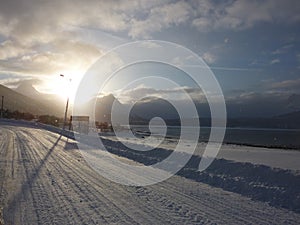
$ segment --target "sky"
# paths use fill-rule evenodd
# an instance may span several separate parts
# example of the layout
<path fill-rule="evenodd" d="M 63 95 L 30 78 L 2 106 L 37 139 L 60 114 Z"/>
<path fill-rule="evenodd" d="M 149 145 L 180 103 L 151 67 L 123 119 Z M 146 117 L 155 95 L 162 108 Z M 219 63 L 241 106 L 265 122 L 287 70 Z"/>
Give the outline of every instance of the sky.
<path fill-rule="evenodd" d="M 10 87 L 15 87 L 23 82 L 31 82 L 38 91 L 66 95 L 69 85 L 68 80 L 72 78 L 72 85 L 76 87 L 87 70 L 104 54 L 117 46 L 134 41 L 147 40 L 159 40 L 171 42 L 185 47 L 200 56 L 212 70 L 220 85 L 228 103 L 239 102 L 255 104 L 263 99 L 272 105 L 281 99 L 288 100 L 290 96 L 298 96 L 300 91 L 300 2 L 296 0 L 269 0 L 249 1 L 245 0 L 205 1 L 158 1 L 136 0 L 130 1 L 72 0 L 55 0 L 49 1 L 27 0 L 0 1 L 0 83 Z M 158 96 L 167 93 L 173 94 L 177 90 L 172 90 L 168 87 L 153 88 L 153 85 L 140 84 L 125 93 L 124 99 L 131 99 L 139 93 L 154 93 Z M 182 87 L 188 89 L 186 82 L 181 80 Z M 126 80 L 126 71 L 119 75 Z M 161 73 L 167 72 L 163 69 Z M 64 78 L 60 77 L 64 73 Z"/>

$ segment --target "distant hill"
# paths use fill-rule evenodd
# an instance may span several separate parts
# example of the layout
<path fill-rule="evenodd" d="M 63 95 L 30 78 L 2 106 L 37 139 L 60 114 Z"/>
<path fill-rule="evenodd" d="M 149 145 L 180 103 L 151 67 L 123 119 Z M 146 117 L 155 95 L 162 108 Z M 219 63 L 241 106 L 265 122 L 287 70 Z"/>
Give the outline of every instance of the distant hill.
<path fill-rule="evenodd" d="M 21 112 L 27 112 L 36 115 L 48 114 L 51 115 L 59 115 L 63 113 L 58 112 L 50 105 L 45 104 L 42 102 L 24 95 L 2 85 L 0 85 L 0 96 L 4 96 L 4 109 L 7 109 L 11 111 L 15 111 L 17 110 Z"/>
<path fill-rule="evenodd" d="M 40 92 L 39 92 L 33 87 L 31 83 L 23 82 L 16 88 L 11 90 L 13 90 L 24 95 L 32 98 L 36 98 L 36 97 L 40 96 Z"/>
<path fill-rule="evenodd" d="M 297 112 L 293 112 L 289 113 L 276 116 L 273 118 L 284 119 L 289 119 L 287 120 L 295 121 L 299 122 L 300 120 L 300 111 L 295 111 Z"/>
<path fill-rule="evenodd" d="M 65 109 L 65 106 L 66 102 L 60 96 L 53 94 L 46 94 L 38 92 L 32 85 L 31 83 L 27 82 L 22 82 L 16 89 L 12 89 L 15 91 L 30 98 L 31 98 L 43 103 L 43 104 L 47 106 L 51 106 L 51 108 L 55 114 L 56 115 L 60 115 L 62 116 Z"/>
<path fill-rule="evenodd" d="M 143 99 L 143 101 L 141 101 L 135 104 L 132 109 L 132 114 L 141 117 L 145 119 L 150 119 L 154 117 L 160 117 L 164 119 L 164 120 L 171 119 L 176 119 L 180 118 L 176 110 L 173 105 L 172 105 L 167 101 L 163 99 L 157 98 L 151 98 L 147 99 Z"/>
<path fill-rule="evenodd" d="M 111 94 L 101 98 L 97 98 L 95 109 L 95 116 L 96 120 L 102 122 L 106 122 L 110 123 L 111 121 L 111 112 L 113 104 L 116 104 L 116 108 L 117 106 L 120 110 L 122 108 L 122 104 Z"/>
<path fill-rule="evenodd" d="M 134 104 L 133 108 L 130 111 L 130 116 L 129 118 L 130 124 L 148 124 L 151 119 L 155 117 L 159 117 L 163 118 L 167 125 L 176 126 L 181 124 L 177 111 L 170 103 L 165 100 L 158 98 L 150 97 L 142 100 Z M 295 129 L 300 129 L 300 111 L 283 114 L 276 116 L 263 117 L 257 116 L 232 117 L 232 115 L 239 115 L 233 113 L 232 108 L 227 111 L 228 113 L 227 126 L 230 127 L 259 128 L 272 128 Z M 95 120 L 101 122 L 111 122 L 111 109 L 114 101 L 117 107 L 117 119 L 120 124 L 123 124 L 126 109 L 129 105 L 120 103 L 112 94 L 92 100 L 83 107 L 82 113 L 84 114 L 84 108 L 89 109 L 95 109 Z M 200 122 L 201 126 L 211 126 L 210 110 L 208 104 L 199 102 L 195 102 L 198 113 L 200 116 Z M 290 98 L 289 110 L 292 110 L 292 105 L 294 110 L 298 104 L 298 96 L 295 95 Z M 185 117 L 184 119 L 186 123 L 192 123 L 198 118 L 193 118 Z M 233 111 L 237 111 L 237 106 Z"/>
<path fill-rule="evenodd" d="M 300 108 L 300 95 L 298 94 L 294 94 L 290 95 L 287 101 L 287 106 L 294 111 L 299 111 L 298 114 L 300 111 L 299 112 Z"/>
<path fill-rule="evenodd" d="M 155 117 L 161 117 L 169 125 L 177 126 L 181 123 L 176 109 L 169 103 L 163 99 L 155 98 L 146 98 L 141 101 L 136 103 L 131 110 L 129 119 L 131 124 L 148 124 L 150 120 Z M 300 111 L 292 112 L 293 113 L 282 114 L 278 116 L 262 117 L 231 117 L 228 113 L 227 126 L 230 127 L 259 128 L 270 128 L 293 129 L 300 129 Z M 110 122 L 111 108 L 114 101 L 118 101 L 115 103 L 119 106 L 118 111 L 120 117 L 124 116 L 124 109 L 129 105 L 121 104 L 113 95 L 109 95 L 97 99 L 96 104 L 95 113 L 97 121 L 106 122 Z M 201 126 L 210 126 L 211 122 L 209 109 L 207 105 L 200 103 L 196 103 L 196 105 L 199 115 L 201 115 L 200 120 Z M 186 123 L 192 123 L 197 118 L 190 118 L 186 117 L 184 119 Z M 93 107 L 90 102 L 89 107 Z"/>
<path fill-rule="evenodd" d="M 281 115 L 274 117 L 278 122 L 279 123 L 283 125 L 281 126 L 285 126 L 287 127 L 300 129 L 300 111 L 295 111 L 297 112 L 293 112 Z"/>

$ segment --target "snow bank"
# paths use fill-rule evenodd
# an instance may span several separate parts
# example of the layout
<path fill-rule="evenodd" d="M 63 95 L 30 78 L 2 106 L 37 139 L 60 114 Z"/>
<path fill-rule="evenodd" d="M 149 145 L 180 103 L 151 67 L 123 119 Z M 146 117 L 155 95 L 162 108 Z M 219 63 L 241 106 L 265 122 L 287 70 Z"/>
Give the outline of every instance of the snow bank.
<path fill-rule="evenodd" d="M 249 197 L 255 200 L 266 202 L 273 206 L 286 208 L 294 211 L 300 213 L 300 175 L 295 171 L 285 169 L 275 168 L 263 165 L 259 165 L 247 162 L 240 162 L 223 159 L 215 159 L 208 169 L 202 172 L 197 171 L 201 156 L 193 155 L 187 165 L 176 174 L 198 182 L 201 182 Z M 151 151 L 145 152 L 141 152 L 129 149 L 120 142 L 115 140 L 111 140 L 107 138 L 102 138 L 102 141 L 107 148 L 108 151 L 114 154 L 148 165 L 154 164 L 166 158 L 172 153 L 172 150 L 157 148 Z M 175 153 L 178 154 L 186 154 L 184 153 Z"/>

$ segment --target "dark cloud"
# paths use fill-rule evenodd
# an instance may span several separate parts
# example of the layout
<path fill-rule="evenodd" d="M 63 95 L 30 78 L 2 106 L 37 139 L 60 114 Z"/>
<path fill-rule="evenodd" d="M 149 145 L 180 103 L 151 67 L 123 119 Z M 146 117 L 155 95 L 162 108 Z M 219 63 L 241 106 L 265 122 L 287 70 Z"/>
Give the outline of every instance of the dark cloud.
<path fill-rule="evenodd" d="M 269 117 L 291 112 L 296 110 L 300 110 L 300 95 L 288 93 L 289 92 L 244 92 L 237 96 L 231 97 L 226 98 L 226 103 L 229 116 L 234 117 Z"/>
<path fill-rule="evenodd" d="M 275 82 L 271 84 L 271 88 L 274 89 L 284 90 L 289 91 L 295 91 L 299 92 L 300 90 L 300 78 L 298 79 L 290 80 L 286 80 L 278 82 Z"/>
<path fill-rule="evenodd" d="M 43 82 L 39 79 L 35 79 L 31 78 L 32 79 L 27 79 L 23 80 L 23 79 L 21 80 L 9 82 L 5 83 L 6 86 L 15 86 L 17 87 L 21 85 L 31 86 L 40 84 Z"/>

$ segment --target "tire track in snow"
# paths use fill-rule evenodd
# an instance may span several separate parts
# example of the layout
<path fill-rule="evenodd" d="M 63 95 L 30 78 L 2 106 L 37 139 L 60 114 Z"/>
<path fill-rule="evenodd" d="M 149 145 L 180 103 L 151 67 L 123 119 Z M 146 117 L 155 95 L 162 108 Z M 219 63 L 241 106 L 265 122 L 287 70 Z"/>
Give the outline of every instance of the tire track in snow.
<path fill-rule="evenodd" d="M 76 185 L 78 183 L 83 183 L 94 184 L 91 186 L 86 186 L 89 188 L 93 188 L 93 190 L 86 191 L 95 198 L 100 195 L 103 202 L 104 198 L 109 205 L 106 206 L 111 209 L 111 204 L 115 209 L 119 208 L 119 211 L 114 214 L 119 215 L 117 214 L 121 213 L 126 215 L 125 209 L 128 213 L 128 209 L 125 207 L 120 208 L 123 195 L 118 195 L 114 200 L 111 198 L 107 198 L 102 192 L 106 190 L 109 190 L 111 185 L 114 185 L 114 183 L 109 182 L 109 184 L 105 186 L 103 182 L 96 182 L 94 181 L 99 181 L 99 175 L 97 174 L 94 175 L 96 176 L 88 177 L 91 173 L 96 173 L 93 171 L 85 163 L 81 165 L 85 166 L 79 170 L 74 165 L 78 164 L 78 161 L 66 154 L 62 151 L 61 154 L 64 154 L 64 157 L 59 157 L 60 162 L 66 167 L 70 169 L 70 171 L 76 172 L 76 176 L 73 176 L 79 179 L 79 181 L 73 183 Z M 110 193 L 110 195 L 114 194 L 115 193 L 123 193 L 124 195 L 124 189 L 122 190 L 118 190 Z M 135 221 L 129 216 L 127 217 L 132 221 L 126 222 L 130 224 L 131 224 Z M 73 177 L 68 177 L 69 181 L 73 179 Z M 115 204 L 116 200 L 118 200 L 118 205 Z M 128 205 L 129 207 L 128 202 L 123 202 L 123 203 Z M 101 189 L 99 190 L 95 187 L 100 187 Z M 83 168 L 87 171 L 82 172 Z M 116 185 L 113 187 L 116 188 Z M 150 217 L 153 219 L 153 216 Z M 146 219 L 145 216 L 144 219 Z M 96 194 L 93 193 L 98 193 Z"/>
<path fill-rule="evenodd" d="M 82 177 L 83 177 L 87 174 L 81 174 L 78 176 L 69 176 L 68 174 L 73 172 L 74 170 L 75 169 L 70 167 L 70 170 L 67 172 L 64 170 L 69 166 L 70 162 L 69 162 L 63 166 L 65 166 L 66 167 L 56 168 L 56 170 L 60 173 L 59 175 L 63 177 L 65 177 L 65 182 L 69 182 L 68 185 L 72 185 L 72 190 L 76 191 L 77 195 L 80 196 L 81 199 L 87 199 L 90 201 L 94 200 L 89 196 L 91 195 L 94 197 L 92 198 L 97 198 L 97 194 L 96 196 L 94 193 L 95 190 L 90 191 L 86 191 L 84 186 L 79 186 L 79 184 L 84 183 L 86 183 L 86 180 L 83 180 Z M 105 198 L 107 199 L 107 201 L 111 206 L 107 205 L 108 208 L 114 206 L 117 209 L 116 205 L 113 204 L 113 202 L 111 202 L 111 200 L 103 196 L 102 195 L 102 199 L 100 199 L 98 200 L 103 202 L 103 198 Z M 57 161 L 56 166 L 59 166 L 60 164 L 59 162 L 63 157 L 60 156 L 59 158 L 55 157 Z M 118 222 L 123 221 L 121 220 L 125 218 L 120 218 L 119 217 L 118 221 L 110 221 L 113 222 Z M 127 221 L 128 224 L 132 224 L 134 222 L 133 221 L 129 216 L 128 218 L 132 220 L 129 222 Z M 81 181 L 79 180 L 75 180 L 74 182 L 74 177 L 75 177 L 82 180 Z M 114 214 L 117 215 L 122 212 L 120 212 L 119 211 Z M 83 192 L 89 194 L 85 195 L 84 196 Z M 97 214 L 101 214 L 100 210 Z M 64 171 L 64 173 L 61 173 L 61 171 Z M 123 217 L 127 216 L 125 215 L 123 215 Z M 101 194 L 100 191 L 99 194 Z"/>
<path fill-rule="evenodd" d="M 44 204 L 40 204 L 38 208 L 43 212 L 48 210 L 45 210 L 45 202 L 47 203 L 46 208 L 53 210 L 51 214 L 54 217 L 47 217 L 47 212 L 43 219 L 43 223 L 49 221 L 52 225 L 54 221 L 58 220 L 62 220 L 64 225 L 68 219 L 65 214 L 58 216 L 61 209 L 56 205 L 62 203 L 60 202 L 64 202 L 63 206 L 67 206 L 66 210 L 68 211 L 68 215 L 72 215 L 73 221 L 68 221 L 69 224 L 75 221 L 79 224 L 84 224 L 84 219 L 78 211 L 77 207 L 75 207 L 71 199 L 68 194 L 68 190 L 60 186 L 56 193 L 60 193 L 60 196 L 55 196 L 51 190 L 50 192 L 48 188 L 52 186 L 52 180 L 48 176 L 44 175 L 52 172 L 53 166 L 49 168 L 47 161 L 43 164 L 45 172 L 41 176 L 42 179 L 36 179 L 38 188 L 36 188 L 35 194 L 38 195 L 40 191 L 44 191 L 48 195 L 46 199 L 39 201 Z M 49 148 L 41 148 L 40 140 L 36 139 L 33 143 L 35 143 L 34 147 L 31 146 L 29 153 L 31 158 L 36 161 L 36 165 L 41 165 L 42 160 L 45 159 L 45 154 L 49 156 L 47 159 L 48 161 L 50 157 L 54 150 L 53 148 L 50 155 Z M 27 139 L 30 140 L 30 138 L 27 133 Z M 53 142 L 50 146 L 56 146 Z M 48 202 L 51 201 L 52 207 L 51 207 Z M 37 166 L 33 165 L 33 169 Z M 45 184 L 43 183 L 48 182 Z M 61 223 L 56 223 L 59 224 Z"/>
<path fill-rule="evenodd" d="M 19 177 L 24 176 L 24 180 L 35 178 L 31 184 L 25 199 L 20 198 L 21 207 L 27 207 L 23 213 L 32 211 L 40 216 L 34 223 L 30 223 L 30 216 L 25 216 L 21 219 L 15 219 L 16 224 L 21 221 L 25 224 L 93 224 L 116 223 L 131 224 L 143 221 L 147 224 L 187 223 L 192 224 L 222 223 L 263 224 L 278 223 L 296 224 L 300 220 L 300 215 L 287 210 L 276 209 L 260 202 L 255 202 L 234 193 L 224 191 L 218 188 L 213 188 L 208 185 L 175 176 L 162 183 L 146 187 L 131 187 L 115 184 L 102 177 L 94 171 L 85 163 L 78 150 L 73 149 L 65 150 L 67 139 L 63 138 L 57 142 L 59 135 L 47 131 L 30 128 L 8 127 L 12 134 L 17 136 L 15 147 L 18 151 L 14 153 L 14 175 Z M 0 143 L 0 153 L 2 157 L 6 145 Z M 54 147 L 48 156 L 50 146 Z M 16 212 L 16 216 L 23 216 Z M 21 168 L 25 168 L 22 174 Z M 7 135 L 9 131 L 3 132 Z"/>
<path fill-rule="evenodd" d="M 216 218 L 216 217 L 221 220 L 224 220 L 224 215 L 220 214 L 221 215 L 217 216 L 218 212 L 216 209 L 216 206 L 219 206 L 219 208 L 223 208 L 223 211 L 227 211 L 226 210 L 230 212 L 227 217 L 230 219 L 234 218 L 237 221 L 239 221 L 246 224 L 249 219 L 249 207 L 244 210 L 237 205 L 234 209 L 231 204 L 226 204 L 226 199 L 220 200 L 218 202 L 218 198 L 213 199 L 213 203 L 212 205 L 211 198 L 209 198 L 204 206 L 206 208 L 205 213 L 206 217 L 208 215 L 212 218 Z M 174 196 L 170 196 L 170 192 L 171 193 L 177 193 L 175 194 L 184 200 L 181 201 L 187 204 L 187 199 L 190 199 L 190 208 L 193 209 L 195 205 L 195 200 L 203 204 L 202 202 L 203 200 L 203 195 L 199 198 L 192 199 L 191 197 L 187 195 L 186 194 L 184 199 L 183 196 L 182 192 L 175 190 L 176 185 L 172 184 L 166 187 L 166 183 L 164 181 L 165 190 L 169 190 L 168 191 L 164 193 L 164 197 L 169 195 L 171 200 Z M 265 217 L 265 213 L 261 213 L 257 214 L 254 210 L 254 216 L 252 216 L 251 221 L 255 223 L 259 221 L 265 221 L 266 223 L 270 223 L 276 221 L 273 216 L 267 215 L 269 217 Z M 155 196 L 159 195 L 159 193 L 157 193 L 153 196 Z M 208 209 L 212 209 L 211 210 L 210 214 Z M 249 202 L 249 198 L 244 198 L 248 200 Z M 266 219 L 270 217 L 270 220 Z M 220 189 L 216 189 L 214 190 L 218 190 Z M 288 212 L 287 209 L 286 212 Z M 285 221 L 287 220 L 282 220 Z"/>

